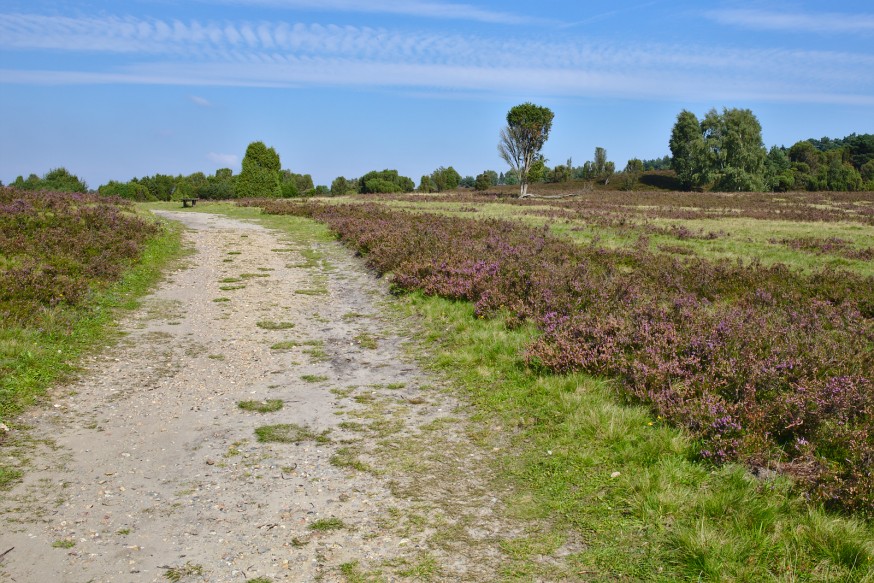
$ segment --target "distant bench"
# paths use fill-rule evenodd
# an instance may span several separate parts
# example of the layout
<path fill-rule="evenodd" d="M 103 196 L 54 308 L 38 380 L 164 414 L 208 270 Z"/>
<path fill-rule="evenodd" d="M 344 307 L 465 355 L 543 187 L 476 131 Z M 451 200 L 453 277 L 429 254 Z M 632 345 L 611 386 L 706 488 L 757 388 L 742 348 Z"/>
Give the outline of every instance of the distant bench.
<path fill-rule="evenodd" d="M 195 198 L 182 198 L 183 208 L 185 208 L 190 207 L 188 206 L 194 207 L 199 199 Z"/>

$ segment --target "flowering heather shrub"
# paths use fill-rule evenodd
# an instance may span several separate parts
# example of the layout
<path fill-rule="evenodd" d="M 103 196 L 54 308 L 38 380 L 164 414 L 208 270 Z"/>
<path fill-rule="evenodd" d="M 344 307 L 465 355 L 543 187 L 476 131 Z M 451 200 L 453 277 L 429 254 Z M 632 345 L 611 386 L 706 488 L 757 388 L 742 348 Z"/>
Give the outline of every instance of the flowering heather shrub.
<path fill-rule="evenodd" d="M 441 202 L 483 204 L 495 203 L 518 206 L 523 212 L 555 219 L 573 219 L 590 221 L 594 218 L 623 223 L 630 219 L 676 219 L 687 220 L 724 217 L 784 221 L 842 222 L 848 221 L 874 225 L 874 195 L 870 192 L 804 192 L 782 193 L 692 193 L 672 191 L 623 191 L 581 190 L 577 189 L 573 198 L 551 199 L 519 199 L 514 195 L 481 194 L 472 192 L 447 194 L 417 195 L 415 200 Z M 371 195 L 370 200 L 388 200 L 409 201 L 408 195 Z M 564 184 L 551 185 L 538 185 L 538 189 L 558 188 L 562 193 L 574 188 Z"/>
<path fill-rule="evenodd" d="M 807 277 L 780 265 L 770 267 L 672 257 L 647 251 L 643 243 L 633 250 L 609 250 L 594 245 L 582 246 L 517 223 L 393 211 L 380 204 L 334 205 L 257 202 L 266 212 L 310 217 L 324 222 L 380 273 L 390 273 L 394 287 L 472 301 L 479 316 L 503 315 L 509 323 L 533 321 L 543 332 L 525 353 L 530 364 L 558 372 L 581 370 L 620 379 L 624 396 L 648 404 L 657 414 L 689 429 L 699 440 L 701 457 L 716 463 L 739 461 L 754 467 L 775 467 L 796 476 L 812 497 L 833 507 L 874 516 L 874 387 L 871 380 L 874 367 L 874 279 L 828 269 Z"/>
<path fill-rule="evenodd" d="M 793 249 L 818 254 L 835 254 L 849 259 L 853 259 L 865 261 L 874 261 L 874 247 L 869 247 L 858 249 L 854 247 L 849 241 L 836 237 L 830 237 L 825 239 L 810 237 L 802 237 L 804 238 L 776 239 L 772 239 L 768 241 L 773 244 L 781 244 Z"/>
<path fill-rule="evenodd" d="M 118 277 L 128 262 L 138 256 L 145 240 L 156 233 L 158 227 L 124 211 L 129 203 L 88 194 L 25 191 L 0 187 L 0 323 L 35 324 L 46 310 L 59 305 L 79 306 L 92 286 L 107 283 Z"/>

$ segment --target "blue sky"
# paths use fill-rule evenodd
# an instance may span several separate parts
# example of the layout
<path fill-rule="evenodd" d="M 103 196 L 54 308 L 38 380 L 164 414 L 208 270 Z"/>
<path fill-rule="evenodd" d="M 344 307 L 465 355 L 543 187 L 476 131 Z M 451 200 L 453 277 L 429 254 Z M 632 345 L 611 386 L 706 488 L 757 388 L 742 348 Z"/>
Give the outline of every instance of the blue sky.
<path fill-rule="evenodd" d="M 260 140 L 277 149 L 284 168 L 312 175 L 316 183 L 329 184 L 335 176 L 357 177 L 372 169 L 394 168 L 416 180 L 440 166 L 454 166 L 463 176 L 504 169 L 495 147 L 509 107 L 529 100 L 555 111 L 553 131 L 543 151 L 552 166 L 570 159 L 579 166 L 601 145 L 620 169 L 630 157 L 651 158 L 667 155 L 670 129 L 682 108 L 702 115 L 712 107 L 750 107 L 762 123 L 765 145 L 787 145 L 811 137 L 842 137 L 850 133 L 874 133 L 874 9 L 870 2 L 734 1 L 501 2 L 480 0 L 165 0 L 93 1 L 0 0 L 0 179 L 6 184 L 18 176 L 64 166 L 95 187 L 106 182 L 159 173 L 181 174 L 231 167 L 237 173 L 248 142 Z"/>

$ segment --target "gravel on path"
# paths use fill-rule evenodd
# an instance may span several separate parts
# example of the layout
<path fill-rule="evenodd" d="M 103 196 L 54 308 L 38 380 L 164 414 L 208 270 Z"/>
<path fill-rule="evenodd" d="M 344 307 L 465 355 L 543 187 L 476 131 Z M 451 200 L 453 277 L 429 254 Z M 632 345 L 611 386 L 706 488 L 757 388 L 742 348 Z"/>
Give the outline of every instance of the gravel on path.
<path fill-rule="evenodd" d="M 24 481 L 0 498 L 0 554 L 0 581 L 34 582 L 263 581 L 431 580 L 435 581 L 492 580 L 503 562 L 498 543 L 521 529 L 498 519 L 502 503 L 491 489 L 484 454 L 467 440 L 460 405 L 408 356 L 405 333 L 383 304 L 389 297 L 385 285 L 336 243 L 320 243 L 272 231 L 253 223 L 200 212 L 160 212 L 163 218 L 182 221 L 194 251 L 121 325 L 122 340 L 85 361 L 81 377 L 52 391 L 47 406 L 30 410 L 20 421 L 29 427 L 10 440 L 28 452 Z M 239 408 L 245 400 L 253 407 L 281 400 L 279 411 L 261 412 Z"/>

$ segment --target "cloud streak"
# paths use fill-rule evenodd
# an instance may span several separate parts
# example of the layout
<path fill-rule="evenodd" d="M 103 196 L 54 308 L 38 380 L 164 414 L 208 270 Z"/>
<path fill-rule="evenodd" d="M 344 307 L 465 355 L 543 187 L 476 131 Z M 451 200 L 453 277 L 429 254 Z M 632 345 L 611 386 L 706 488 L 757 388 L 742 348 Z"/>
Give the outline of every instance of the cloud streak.
<path fill-rule="evenodd" d="M 734 9 L 732 10 L 719 10 L 705 12 L 706 16 L 719 24 L 735 26 L 749 29 L 804 33 L 839 34 L 863 34 L 874 35 L 874 14 L 859 14 L 821 13 L 817 14 L 780 12 L 750 9 Z"/>
<path fill-rule="evenodd" d="M 552 21 L 541 18 L 483 9 L 469 4 L 414 0 L 222 0 L 222 3 L 230 5 L 253 6 L 319 11 L 384 14 L 390 14 L 428 19 L 457 20 L 495 24 L 513 25 L 534 24 L 546 24 Z"/>
<path fill-rule="evenodd" d="M 53 64 L 50 70 L 7 68 L 0 76 L 0 82 L 30 84 L 165 84 L 187 86 L 298 87 L 307 86 L 386 87 L 459 91 L 531 92 L 568 96 L 606 95 L 631 98 L 762 99 L 787 102 L 870 103 L 874 100 L 874 79 L 857 73 L 861 70 L 874 70 L 874 55 L 845 52 L 775 49 L 756 49 L 656 44 L 618 44 L 532 38 L 507 38 L 424 32 L 403 32 L 383 28 L 274 22 L 209 22 L 111 17 L 87 18 L 0 14 L 0 50 L 123 55 L 130 55 L 125 65 L 96 66 L 91 70 L 66 70 Z M 208 106 L 204 99 L 191 96 L 193 103 Z"/>

